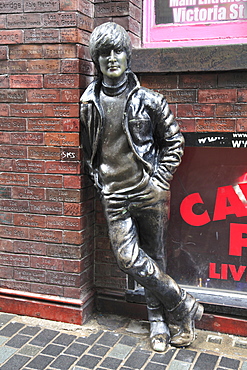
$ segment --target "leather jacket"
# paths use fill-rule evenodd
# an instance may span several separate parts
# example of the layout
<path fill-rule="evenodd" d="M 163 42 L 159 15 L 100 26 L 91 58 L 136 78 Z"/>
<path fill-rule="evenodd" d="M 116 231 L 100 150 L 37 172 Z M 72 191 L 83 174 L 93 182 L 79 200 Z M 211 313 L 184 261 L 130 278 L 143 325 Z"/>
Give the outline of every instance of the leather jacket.
<path fill-rule="evenodd" d="M 138 79 L 130 70 L 128 73 L 128 93 L 125 105 L 122 123 L 129 144 L 137 159 L 142 162 L 145 170 L 153 179 L 155 178 L 163 189 L 169 190 L 169 185 L 178 166 L 180 164 L 183 153 L 184 139 L 165 98 L 160 94 L 140 86 Z M 99 190 L 102 188 L 98 179 L 98 167 L 97 154 L 100 143 L 102 129 L 104 125 L 104 116 L 100 101 L 99 95 L 101 86 L 101 80 L 99 79 L 90 84 L 82 95 L 80 100 L 81 106 L 80 112 L 82 141 L 84 152 L 84 159 L 90 176 Z"/>

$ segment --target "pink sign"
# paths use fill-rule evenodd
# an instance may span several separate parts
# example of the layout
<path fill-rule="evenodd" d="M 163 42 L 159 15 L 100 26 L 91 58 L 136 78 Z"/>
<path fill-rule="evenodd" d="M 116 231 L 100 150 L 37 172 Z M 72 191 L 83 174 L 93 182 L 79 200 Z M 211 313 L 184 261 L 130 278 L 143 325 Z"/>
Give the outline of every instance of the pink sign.
<path fill-rule="evenodd" d="M 222 44 L 239 44 L 247 42 L 247 0 L 144 0 L 143 39 L 143 46 L 147 48 L 167 47 L 188 46 L 219 45 Z"/>

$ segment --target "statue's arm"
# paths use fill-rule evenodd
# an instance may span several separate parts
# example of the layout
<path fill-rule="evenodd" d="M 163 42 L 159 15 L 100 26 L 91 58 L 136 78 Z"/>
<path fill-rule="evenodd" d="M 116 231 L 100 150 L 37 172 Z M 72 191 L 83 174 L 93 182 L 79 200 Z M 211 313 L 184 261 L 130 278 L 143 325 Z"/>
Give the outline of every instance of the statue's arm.
<path fill-rule="evenodd" d="M 169 185 L 177 168 L 181 162 L 184 146 L 184 138 L 180 131 L 178 123 L 176 122 L 168 104 L 166 100 L 162 97 L 160 102 L 154 115 L 155 123 L 155 136 L 159 150 L 158 163 L 153 177 L 159 180 L 165 189 L 169 190 Z"/>

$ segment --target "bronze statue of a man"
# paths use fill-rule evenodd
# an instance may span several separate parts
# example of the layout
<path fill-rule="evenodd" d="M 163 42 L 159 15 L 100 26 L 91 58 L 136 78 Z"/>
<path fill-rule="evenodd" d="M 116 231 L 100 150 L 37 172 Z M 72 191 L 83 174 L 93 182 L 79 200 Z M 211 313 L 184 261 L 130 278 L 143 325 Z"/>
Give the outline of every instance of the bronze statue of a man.
<path fill-rule="evenodd" d="M 107 22 L 95 28 L 91 36 L 90 49 L 92 59 L 98 71 L 98 78 L 88 86 L 81 98 L 81 110 L 82 138 L 85 162 L 90 176 L 101 195 L 108 226 L 111 245 L 120 269 L 131 276 L 144 287 L 150 326 L 150 338 L 152 348 L 157 351 L 165 351 L 169 342 L 175 346 L 189 346 L 195 338 L 194 321 L 203 315 L 203 307 L 191 295 L 182 290 L 172 278 L 166 274 L 166 259 L 165 242 L 169 216 L 170 194 L 170 183 L 183 155 L 184 139 L 166 101 L 162 95 L 140 86 L 138 79 L 130 69 L 131 45 L 129 37 L 124 28 L 113 22 Z M 171 322 L 177 326 L 177 333 L 170 334 L 169 325 Z"/>

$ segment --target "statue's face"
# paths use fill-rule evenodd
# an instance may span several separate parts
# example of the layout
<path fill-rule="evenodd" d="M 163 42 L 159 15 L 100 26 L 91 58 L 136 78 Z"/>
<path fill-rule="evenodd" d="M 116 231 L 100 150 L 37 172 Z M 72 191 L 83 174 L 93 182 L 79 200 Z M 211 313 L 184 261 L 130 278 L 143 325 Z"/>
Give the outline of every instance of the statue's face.
<path fill-rule="evenodd" d="M 99 65 L 105 81 L 111 82 L 111 80 L 114 80 L 114 82 L 120 81 L 124 74 L 127 68 L 127 55 L 125 51 L 120 49 L 112 49 L 105 53 L 101 53 L 99 57 Z"/>

